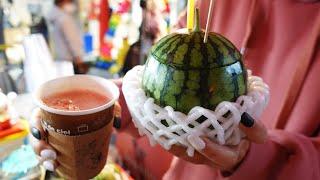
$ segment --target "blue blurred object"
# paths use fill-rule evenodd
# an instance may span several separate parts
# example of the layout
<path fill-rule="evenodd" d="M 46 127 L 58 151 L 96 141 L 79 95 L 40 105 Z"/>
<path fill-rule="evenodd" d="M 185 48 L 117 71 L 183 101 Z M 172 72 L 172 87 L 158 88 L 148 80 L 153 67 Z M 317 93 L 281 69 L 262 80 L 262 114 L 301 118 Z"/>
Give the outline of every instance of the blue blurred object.
<path fill-rule="evenodd" d="M 37 167 L 38 167 L 39 162 L 35 153 L 30 145 L 23 145 L 18 149 L 14 151 L 5 159 L 1 162 L 0 163 L 0 179 L 16 179 L 21 178 L 25 176 L 33 169 Z"/>
<path fill-rule="evenodd" d="M 107 36 L 114 37 L 116 29 L 110 28 L 109 29 L 107 32 Z"/>
<path fill-rule="evenodd" d="M 93 38 L 92 34 L 88 33 L 85 33 L 83 38 L 84 40 L 84 49 L 86 54 L 88 54 L 92 52 L 93 50 Z"/>
<path fill-rule="evenodd" d="M 108 62 L 100 60 L 96 61 L 95 67 L 96 66 L 98 68 L 108 70 L 115 62 L 114 61 Z"/>

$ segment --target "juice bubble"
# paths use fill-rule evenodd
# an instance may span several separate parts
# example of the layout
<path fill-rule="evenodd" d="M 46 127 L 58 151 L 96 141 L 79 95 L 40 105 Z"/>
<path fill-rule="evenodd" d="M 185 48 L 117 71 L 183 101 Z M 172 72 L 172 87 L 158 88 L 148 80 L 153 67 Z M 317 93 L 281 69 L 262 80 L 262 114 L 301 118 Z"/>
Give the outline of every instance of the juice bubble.
<path fill-rule="evenodd" d="M 70 99 L 58 99 L 53 102 L 52 101 L 51 107 L 57 109 L 65 110 L 74 111 L 79 111 L 80 109 L 80 107 L 74 104 L 74 102 Z"/>

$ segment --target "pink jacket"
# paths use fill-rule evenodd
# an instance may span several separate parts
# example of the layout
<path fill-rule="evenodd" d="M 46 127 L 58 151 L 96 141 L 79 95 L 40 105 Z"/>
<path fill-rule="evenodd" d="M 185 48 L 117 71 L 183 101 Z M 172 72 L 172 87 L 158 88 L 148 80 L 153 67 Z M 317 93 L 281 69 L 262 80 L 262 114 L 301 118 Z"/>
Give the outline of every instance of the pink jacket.
<path fill-rule="evenodd" d="M 249 152 L 244 160 L 234 173 L 227 178 L 234 179 L 282 179 L 299 180 L 320 179 L 320 97 L 318 93 L 320 88 L 320 37 L 320 2 L 310 3 L 303 3 L 296 0 L 225 0 L 216 2 L 214 10 L 213 26 L 211 30 L 222 34 L 228 38 L 240 49 L 245 47 L 245 62 L 248 68 L 252 70 L 253 74 L 261 76 L 269 85 L 271 90 L 271 99 L 268 107 L 260 120 L 268 127 L 270 138 L 267 143 L 259 145 L 252 144 Z M 144 156 L 139 165 L 150 174 L 148 177 L 152 179 L 166 179 L 170 180 L 179 179 L 189 180 L 198 179 L 224 179 L 220 171 L 205 165 L 195 165 L 177 158 L 173 158 L 160 147 L 150 148 L 146 137 L 136 140 L 135 148 L 139 147 Z M 200 5 L 203 29 L 205 24 L 209 0 L 203 0 Z M 308 62 L 305 76 L 296 76 L 296 71 L 301 69 L 303 62 Z M 120 133 L 118 143 L 129 150 L 130 142 L 125 145 L 121 138 L 128 136 Z M 285 103 L 287 96 L 292 94 L 293 91 L 298 93 L 294 96 L 287 97 L 292 101 L 292 108 L 288 108 Z M 290 85 L 294 82 L 302 82 L 301 87 Z M 130 152 L 124 152 L 120 145 L 119 150 L 125 157 Z M 280 115 L 284 108 L 288 109 L 286 116 Z M 133 129 L 132 125 L 128 125 L 125 129 Z"/>

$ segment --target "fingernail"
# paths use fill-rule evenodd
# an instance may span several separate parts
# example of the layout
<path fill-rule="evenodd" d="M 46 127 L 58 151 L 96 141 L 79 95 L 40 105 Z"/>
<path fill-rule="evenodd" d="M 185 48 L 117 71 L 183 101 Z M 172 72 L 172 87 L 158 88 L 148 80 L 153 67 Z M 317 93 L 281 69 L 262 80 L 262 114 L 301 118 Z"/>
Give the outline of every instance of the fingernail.
<path fill-rule="evenodd" d="M 241 121 L 240 121 L 244 126 L 248 127 L 252 127 L 254 124 L 254 119 L 246 112 L 244 112 L 241 117 Z"/>
<path fill-rule="evenodd" d="M 199 137 L 191 135 L 190 134 L 187 138 L 189 142 L 195 149 L 199 150 L 203 150 L 205 147 L 205 142 Z"/>
<path fill-rule="evenodd" d="M 43 164 L 44 168 L 49 171 L 53 171 L 52 172 L 54 171 L 54 166 L 52 162 L 50 161 L 44 161 Z"/>
<path fill-rule="evenodd" d="M 121 118 L 117 117 L 115 117 L 114 120 L 113 125 L 116 129 L 120 129 L 121 127 Z"/>
<path fill-rule="evenodd" d="M 33 136 L 34 137 L 39 140 L 41 140 L 41 135 L 40 130 L 36 129 L 38 128 L 32 127 L 31 129 L 31 133 Z"/>
<path fill-rule="evenodd" d="M 40 156 L 45 159 L 55 160 L 57 156 L 55 151 L 48 149 L 44 149 L 46 150 L 42 150 L 40 153 Z"/>

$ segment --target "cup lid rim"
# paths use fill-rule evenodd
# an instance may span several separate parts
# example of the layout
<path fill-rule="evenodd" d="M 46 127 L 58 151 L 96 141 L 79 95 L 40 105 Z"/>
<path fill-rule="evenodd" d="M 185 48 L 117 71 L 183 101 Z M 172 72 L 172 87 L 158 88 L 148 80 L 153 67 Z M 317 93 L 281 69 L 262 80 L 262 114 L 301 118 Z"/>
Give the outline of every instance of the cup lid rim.
<path fill-rule="evenodd" d="M 85 115 L 89 114 L 93 114 L 104 110 L 110 107 L 115 104 L 115 103 L 118 99 L 120 95 L 119 89 L 114 82 L 111 81 L 107 79 L 101 77 L 90 75 L 73 75 L 69 76 L 65 76 L 50 80 L 44 83 L 36 89 L 35 93 L 33 93 L 33 98 L 35 103 L 39 108 L 51 113 L 60 115 L 75 116 Z M 39 96 L 40 90 L 48 83 L 59 80 L 65 78 L 71 78 L 76 76 L 79 77 L 87 77 L 98 80 L 99 81 L 104 81 L 110 88 L 111 93 L 113 98 L 105 104 L 94 108 L 77 111 L 71 111 L 56 109 L 48 106 L 44 104 L 44 103 Z"/>

